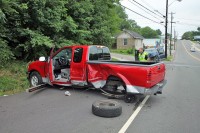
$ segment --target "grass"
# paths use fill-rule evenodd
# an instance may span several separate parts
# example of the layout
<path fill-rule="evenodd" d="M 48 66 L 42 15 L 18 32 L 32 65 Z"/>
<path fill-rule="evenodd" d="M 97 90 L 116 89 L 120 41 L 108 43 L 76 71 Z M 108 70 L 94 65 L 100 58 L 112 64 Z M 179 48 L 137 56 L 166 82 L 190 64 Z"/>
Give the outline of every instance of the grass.
<path fill-rule="evenodd" d="M 166 60 L 165 58 L 165 61 L 172 61 L 173 57 L 174 56 L 168 56 Z"/>
<path fill-rule="evenodd" d="M 112 58 L 112 61 L 120 61 L 118 59 L 114 58 Z"/>
<path fill-rule="evenodd" d="M 133 49 L 111 49 L 112 54 L 113 53 L 117 53 L 127 55 L 134 55 L 135 54 L 135 50 Z"/>
<path fill-rule="evenodd" d="M 11 61 L 13 62 L 9 62 L 2 67 L 0 67 L 0 96 L 7 95 L 9 95 L 24 91 L 26 89 L 29 87 L 29 83 L 27 79 L 26 73 L 27 69 L 27 63 L 22 61 Z"/>

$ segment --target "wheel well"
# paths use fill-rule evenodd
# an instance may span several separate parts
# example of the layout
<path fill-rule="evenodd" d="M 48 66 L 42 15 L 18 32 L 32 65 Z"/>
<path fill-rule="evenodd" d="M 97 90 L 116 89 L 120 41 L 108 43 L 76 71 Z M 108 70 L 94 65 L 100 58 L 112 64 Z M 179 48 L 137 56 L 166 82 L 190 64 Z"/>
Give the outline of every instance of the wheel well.
<path fill-rule="evenodd" d="M 119 81 L 123 81 L 122 82 L 124 81 L 120 78 L 116 76 L 111 75 L 111 76 L 108 77 L 107 80 Z"/>
<path fill-rule="evenodd" d="M 36 72 L 41 75 L 37 70 L 31 70 L 30 72 L 29 70 L 28 79 L 30 79 L 30 77 L 31 73 Z"/>
<path fill-rule="evenodd" d="M 109 81 L 119 81 L 120 82 L 124 85 L 125 85 L 125 82 L 119 77 L 111 75 L 111 77 L 110 75 L 107 79 L 107 83 Z M 126 86 L 123 87 L 125 87 L 126 90 Z"/>

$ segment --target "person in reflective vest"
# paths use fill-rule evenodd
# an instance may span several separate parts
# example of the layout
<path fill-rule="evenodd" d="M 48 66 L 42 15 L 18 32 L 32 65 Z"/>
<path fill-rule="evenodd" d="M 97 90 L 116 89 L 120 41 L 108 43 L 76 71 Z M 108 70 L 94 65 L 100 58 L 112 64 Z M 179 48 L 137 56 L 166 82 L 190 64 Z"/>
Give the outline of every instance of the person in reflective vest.
<path fill-rule="evenodd" d="M 148 57 L 148 53 L 143 50 L 143 48 L 140 48 L 139 51 L 139 57 L 138 55 L 139 61 L 143 62 L 147 61 Z"/>

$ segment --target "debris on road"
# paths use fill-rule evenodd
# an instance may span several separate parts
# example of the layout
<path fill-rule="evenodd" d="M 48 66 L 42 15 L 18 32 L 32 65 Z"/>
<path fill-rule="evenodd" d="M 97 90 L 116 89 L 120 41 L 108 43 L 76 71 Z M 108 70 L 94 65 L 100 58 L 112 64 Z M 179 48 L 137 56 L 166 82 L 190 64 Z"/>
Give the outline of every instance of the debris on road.
<path fill-rule="evenodd" d="M 68 91 L 65 91 L 65 96 L 70 96 L 72 94 Z"/>

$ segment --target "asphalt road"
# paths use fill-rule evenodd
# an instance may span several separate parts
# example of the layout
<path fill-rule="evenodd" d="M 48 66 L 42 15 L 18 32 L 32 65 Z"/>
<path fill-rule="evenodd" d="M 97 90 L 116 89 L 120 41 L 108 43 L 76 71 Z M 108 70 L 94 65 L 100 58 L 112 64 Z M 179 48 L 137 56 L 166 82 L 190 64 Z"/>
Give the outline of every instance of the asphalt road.
<path fill-rule="evenodd" d="M 123 109 L 121 116 L 114 118 L 104 118 L 93 115 L 91 111 L 92 103 L 97 100 L 103 100 L 108 98 L 99 92 L 100 91 L 68 88 L 61 90 L 57 88 L 48 88 L 32 93 L 22 93 L 6 97 L 0 97 L 0 133 L 79 133 L 117 133 L 135 110 L 135 103 L 129 104 L 125 103 L 122 99 L 114 99 L 121 103 Z M 165 87 L 162 95 L 151 96 L 130 126 L 126 132 L 131 133 L 199 133 L 200 129 L 199 122 L 200 124 L 200 96 L 199 98 L 200 91 L 199 86 L 200 80 L 199 76 L 200 72 L 200 61 L 197 59 L 200 58 L 200 53 L 196 52 L 190 53 L 190 47 L 191 43 L 188 41 L 178 41 L 174 62 L 166 63 L 167 68 L 166 79 L 169 81 Z M 64 93 L 67 89 L 71 94 L 71 96 L 65 96 Z"/>
<path fill-rule="evenodd" d="M 168 82 L 163 91 L 163 94 L 158 96 L 151 96 L 147 102 L 142 110 L 128 129 L 126 133 L 187 133 L 200 133 L 200 95 L 200 59 L 200 52 L 190 52 L 191 45 L 190 41 L 177 41 L 177 47 L 175 55 L 175 60 L 170 63 L 166 63 L 167 69 L 166 80 L 167 78 Z"/>
<path fill-rule="evenodd" d="M 135 106 L 135 103 L 129 104 L 125 103 L 124 101 L 119 99 L 114 99 L 121 103 L 123 109 L 121 116 L 114 118 L 104 118 L 93 115 L 91 110 L 93 102 L 97 100 L 104 100 L 109 98 L 103 95 L 98 91 L 94 90 L 72 89 L 74 88 L 68 89 L 60 90 L 57 88 L 47 88 L 33 93 L 22 93 L 11 96 L 5 97 L 0 97 L 0 133 L 95 133 L 114 133 L 119 131 L 121 127 L 126 121 L 132 113 Z M 65 96 L 64 93 L 67 90 L 71 93 L 71 96 Z"/>

